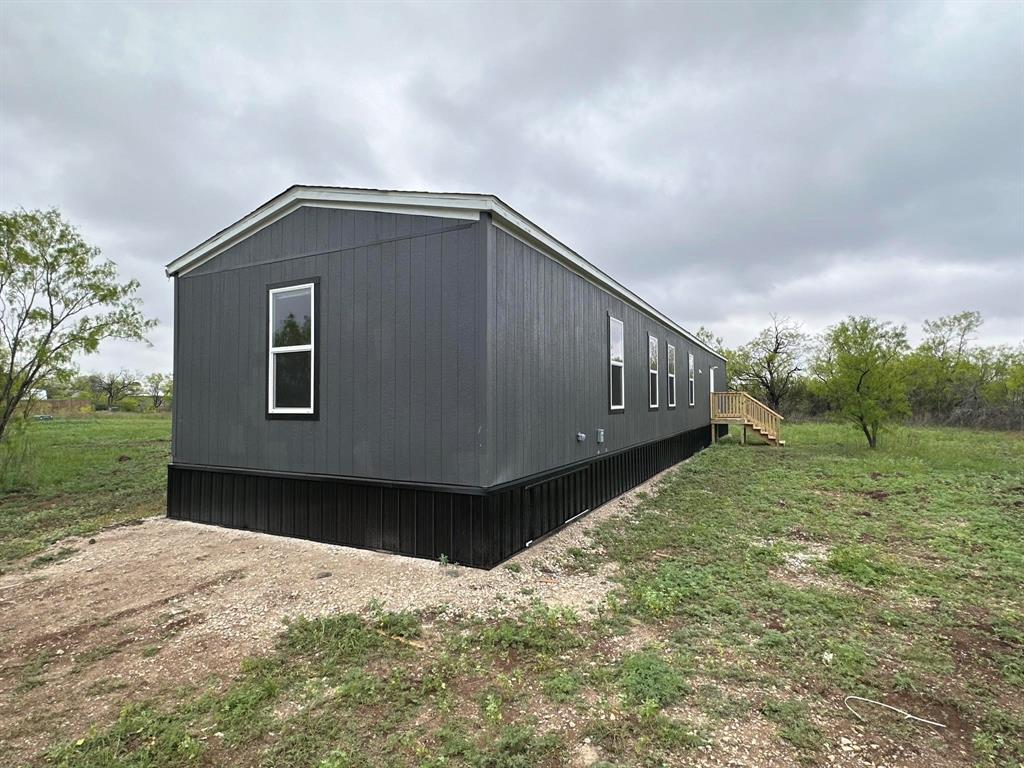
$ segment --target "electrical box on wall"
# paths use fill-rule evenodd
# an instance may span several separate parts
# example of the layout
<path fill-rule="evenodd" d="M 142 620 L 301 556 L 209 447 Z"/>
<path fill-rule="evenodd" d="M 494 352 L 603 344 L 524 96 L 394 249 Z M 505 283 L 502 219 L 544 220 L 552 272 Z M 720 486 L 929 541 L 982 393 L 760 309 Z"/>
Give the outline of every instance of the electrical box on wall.
<path fill-rule="evenodd" d="M 596 431 L 596 440 L 597 444 L 604 444 L 604 429 L 599 427 Z"/>

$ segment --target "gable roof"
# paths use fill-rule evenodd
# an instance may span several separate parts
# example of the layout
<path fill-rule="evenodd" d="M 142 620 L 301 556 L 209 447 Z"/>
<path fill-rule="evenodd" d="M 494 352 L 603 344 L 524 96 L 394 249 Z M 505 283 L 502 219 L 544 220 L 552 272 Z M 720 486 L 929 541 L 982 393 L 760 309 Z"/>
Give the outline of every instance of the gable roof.
<path fill-rule="evenodd" d="M 482 213 L 490 213 L 495 225 L 518 237 L 586 279 L 660 321 L 718 358 L 724 360 L 721 355 L 631 291 L 493 195 L 464 193 L 445 193 L 295 185 L 285 191 L 168 264 L 165 269 L 167 276 L 181 276 L 212 259 L 238 242 L 303 206 L 386 212 L 469 220 L 478 220 Z"/>

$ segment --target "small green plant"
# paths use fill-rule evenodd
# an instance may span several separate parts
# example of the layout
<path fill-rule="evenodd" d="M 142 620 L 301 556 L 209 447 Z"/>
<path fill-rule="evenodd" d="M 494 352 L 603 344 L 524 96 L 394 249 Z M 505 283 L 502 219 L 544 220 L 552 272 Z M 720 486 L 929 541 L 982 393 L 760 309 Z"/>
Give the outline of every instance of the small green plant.
<path fill-rule="evenodd" d="M 764 716 L 779 725 L 779 734 L 784 739 L 800 749 L 811 750 L 819 749 L 822 742 L 822 736 L 820 732 L 809 720 L 807 707 L 804 703 L 794 700 L 785 700 L 771 699 L 762 704 L 761 711 Z"/>
<path fill-rule="evenodd" d="M 317 763 L 317 768 L 353 768 L 364 765 L 364 761 L 346 750 L 335 749 Z"/>
<path fill-rule="evenodd" d="M 30 563 L 30 568 L 37 568 L 57 563 L 80 551 L 76 548 L 70 547 L 62 547 L 55 552 L 47 553 L 34 558 Z"/>
<path fill-rule="evenodd" d="M 493 693 L 487 693 L 482 704 L 482 709 L 486 718 L 494 724 L 502 719 L 502 704 L 500 695 Z"/>
<path fill-rule="evenodd" d="M 369 627 L 360 616 L 353 614 L 341 614 L 310 619 L 303 617 L 289 622 L 280 644 L 287 650 L 313 658 L 326 667 L 342 666 L 365 658 L 370 651 L 380 647 L 385 641 L 384 636 L 374 628 Z"/>
<path fill-rule="evenodd" d="M 880 554 L 867 547 L 856 545 L 838 547 L 833 550 L 826 561 L 826 565 L 829 569 L 854 581 L 865 586 L 874 587 L 880 586 L 888 582 L 891 578 L 900 572 L 896 567 L 884 561 Z"/>
<path fill-rule="evenodd" d="M 54 658 L 53 651 L 45 650 L 38 653 L 21 668 L 19 675 L 19 682 L 15 689 L 15 693 L 24 693 L 42 685 L 46 682 L 43 676 L 47 666 Z"/>
<path fill-rule="evenodd" d="M 449 565 L 450 561 L 448 555 L 444 553 L 442 553 L 439 558 L 439 563 L 441 567 L 445 567 Z"/>
<path fill-rule="evenodd" d="M 581 688 L 581 682 L 578 674 L 568 669 L 561 669 L 552 677 L 546 679 L 542 685 L 542 690 L 546 696 L 556 703 L 565 703 L 571 701 L 579 692 Z"/>
<path fill-rule="evenodd" d="M 420 620 L 417 614 L 411 611 L 391 612 L 385 611 L 382 604 L 375 599 L 369 604 L 368 609 L 374 626 L 388 636 L 409 639 L 419 637 L 421 633 Z"/>
<path fill-rule="evenodd" d="M 520 619 L 508 618 L 484 626 L 480 634 L 480 639 L 485 647 L 504 650 L 514 649 L 542 654 L 563 653 L 579 645 L 582 641 L 579 631 L 579 618 L 572 610 L 565 608 L 553 608 L 538 604 L 528 609 Z"/>
<path fill-rule="evenodd" d="M 683 675 L 669 664 L 656 652 L 648 650 L 627 657 L 622 663 L 618 677 L 619 686 L 627 703 L 644 707 L 647 714 L 651 714 L 658 709 L 677 700 L 682 695 L 690 692 L 690 688 Z"/>
<path fill-rule="evenodd" d="M 532 768 L 561 750 L 561 740 L 554 734 L 538 735 L 533 728 L 525 724 L 506 725 L 491 748 L 478 756 L 472 763 L 476 768 Z"/>

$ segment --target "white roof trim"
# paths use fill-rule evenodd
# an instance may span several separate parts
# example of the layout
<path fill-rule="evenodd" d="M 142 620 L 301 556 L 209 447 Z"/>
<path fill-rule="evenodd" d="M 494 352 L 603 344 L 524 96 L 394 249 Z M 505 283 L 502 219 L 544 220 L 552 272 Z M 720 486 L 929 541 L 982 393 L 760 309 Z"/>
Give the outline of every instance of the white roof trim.
<path fill-rule="evenodd" d="M 303 206 L 388 212 L 478 221 L 481 212 L 489 212 L 497 225 L 511 234 L 525 240 L 589 281 L 655 318 L 719 359 L 725 359 L 693 335 L 565 245 L 492 195 L 393 191 L 324 187 L 294 186 L 167 265 L 166 275 L 182 275 L 205 263 L 238 242 Z"/>

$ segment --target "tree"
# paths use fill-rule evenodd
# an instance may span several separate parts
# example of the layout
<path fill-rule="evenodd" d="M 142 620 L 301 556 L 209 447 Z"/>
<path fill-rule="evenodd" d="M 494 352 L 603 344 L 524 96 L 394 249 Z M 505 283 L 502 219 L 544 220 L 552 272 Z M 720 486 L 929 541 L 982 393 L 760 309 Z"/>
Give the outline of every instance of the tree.
<path fill-rule="evenodd" d="M 141 385 L 137 375 L 125 369 L 120 370 L 106 373 L 97 373 L 89 376 L 90 391 L 104 398 L 109 409 L 124 398 L 138 394 Z"/>
<path fill-rule="evenodd" d="M 140 300 L 134 296 L 140 284 L 135 280 L 119 283 L 115 263 L 100 258 L 100 250 L 89 245 L 57 210 L 0 212 L 0 439 L 21 403 L 41 379 L 69 375 L 74 355 L 94 352 L 103 340 L 112 338 L 142 340 L 155 321 L 144 318 Z"/>
<path fill-rule="evenodd" d="M 164 403 L 168 399 L 172 396 L 173 386 L 173 378 L 171 374 L 153 373 L 145 377 L 145 390 L 147 395 L 152 399 L 152 403 L 154 410 L 159 409 Z"/>
<path fill-rule="evenodd" d="M 954 364 L 958 363 L 965 357 L 969 343 L 976 338 L 976 333 L 984 321 L 979 311 L 964 311 L 957 314 L 941 317 L 937 320 L 924 320 L 923 327 L 925 338 L 920 347 L 936 357 L 947 360 Z"/>
<path fill-rule="evenodd" d="M 701 326 L 695 334 L 696 338 L 710 348 L 726 357 L 726 351 L 722 337 L 716 335 L 709 329 L 704 326 Z"/>
<path fill-rule="evenodd" d="M 877 448 L 878 431 L 887 423 L 910 412 L 901 362 L 908 349 L 905 327 L 867 317 L 852 317 L 830 328 L 824 334 L 812 365 L 812 370 L 820 390 L 838 417 L 850 421 L 862 430 L 871 449 Z"/>
<path fill-rule="evenodd" d="M 764 329 L 750 342 L 738 348 L 732 355 L 730 374 L 739 387 L 757 398 L 766 402 L 773 410 L 780 411 L 782 404 L 798 382 L 808 344 L 808 339 L 801 326 L 787 317 L 780 318 L 772 313 L 770 325 Z"/>

